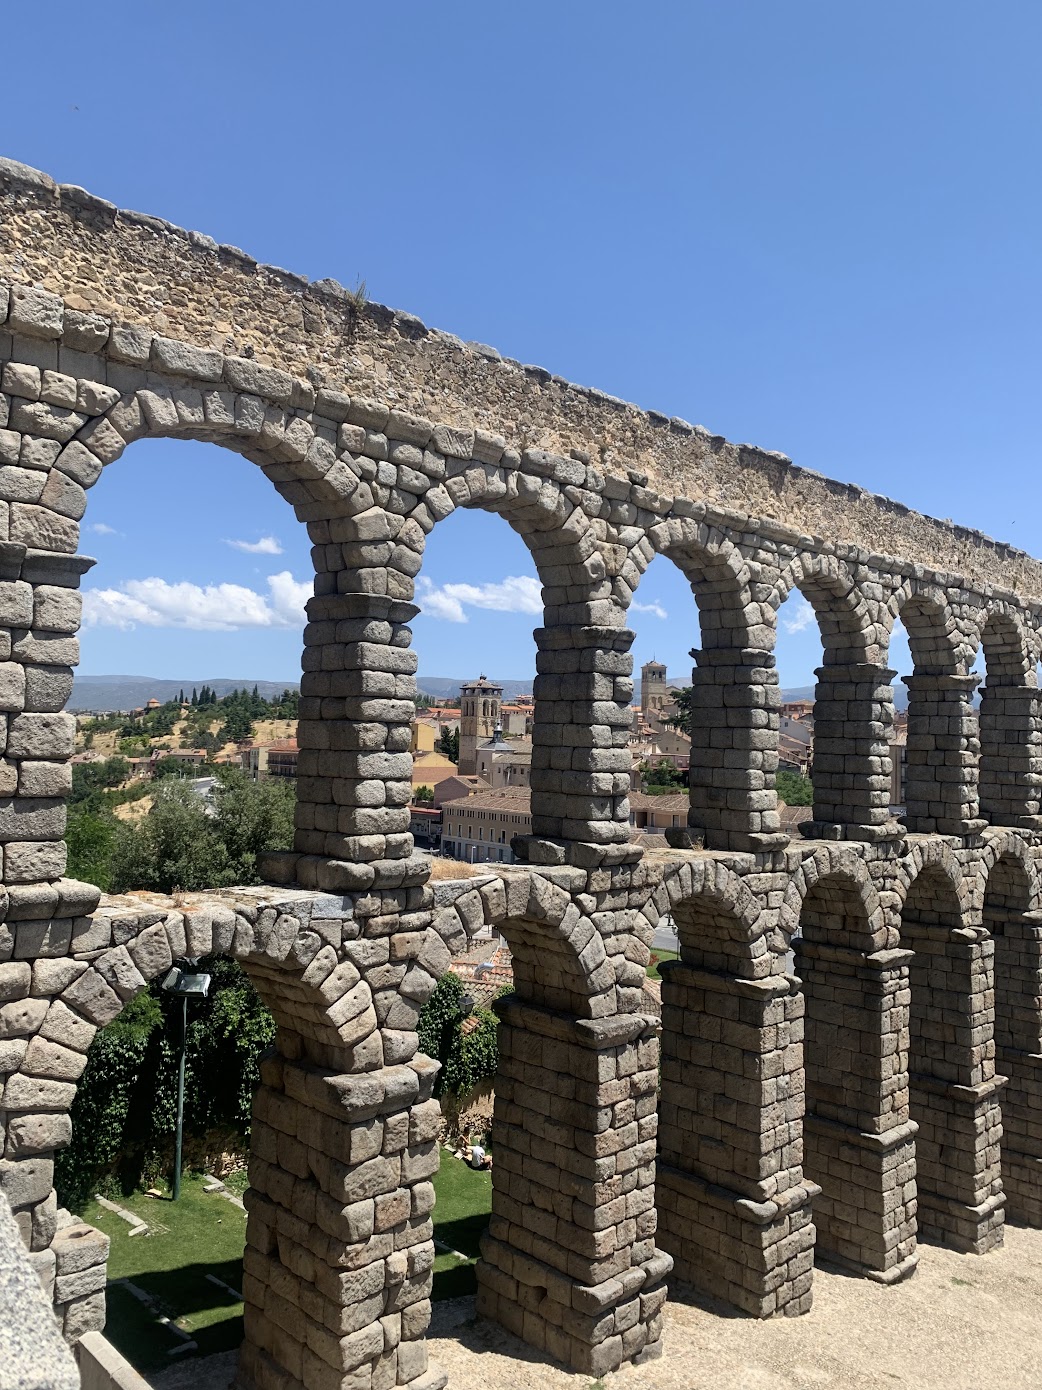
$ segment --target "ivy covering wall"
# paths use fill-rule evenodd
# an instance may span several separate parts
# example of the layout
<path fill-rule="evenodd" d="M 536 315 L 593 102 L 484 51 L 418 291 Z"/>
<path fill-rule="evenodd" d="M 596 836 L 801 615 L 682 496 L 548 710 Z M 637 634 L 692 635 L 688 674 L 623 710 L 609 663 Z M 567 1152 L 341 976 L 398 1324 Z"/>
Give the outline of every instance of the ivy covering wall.
<path fill-rule="evenodd" d="M 497 1017 L 490 1009 L 466 1010 L 461 1003 L 467 991 L 458 976 L 450 972 L 442 976 L 432 996 L 421 1012 L 418 1027 L 420 1051 L 441 1062 L 442 1068 L 435 1085 L 435 1095 L 440 1096 L 448 1091 L 461 1100 L 482 1081 L 494 1079 L 498 1066 Z M 479 1019 L 479 1027 L 466 1034 L 461 1027 L 465 1017 L 471 1016 Z M 500 994 L 510 992 L 507 986 Z"/>
<path fill-rule="evenodd" d="M 162 991 L 157 981 L 127 1004 L 117 1019 L 96 1034 L 72 1109 L 73 1143 L 57 1155 L 55 1179 L 60 1202 L 74 1210 L 95 1193 L 122 1195 L 170 1174 L 176 1113 L 177 1071 L 182 1001 Z M 223 1156 L 244 1156 L 248 1148 L 252 1096 L 259 1079 L 259 1058 L 274 1040 L 275 1022 L 238 963 L 212 956 L 200 966 L 213 977 L 208 998 L 189 1000 L 186 1059 L 184 1151 L 186 1167 L 213 1167 Z"/>

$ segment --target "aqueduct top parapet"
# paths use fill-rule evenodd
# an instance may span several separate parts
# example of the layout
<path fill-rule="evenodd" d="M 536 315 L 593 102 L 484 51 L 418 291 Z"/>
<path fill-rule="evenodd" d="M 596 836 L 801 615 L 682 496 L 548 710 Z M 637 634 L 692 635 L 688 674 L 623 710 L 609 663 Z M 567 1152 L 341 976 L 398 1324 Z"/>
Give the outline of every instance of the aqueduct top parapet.
<path fill-rule="evenodd" d="M 1025 600 L 1042 599 L 1042 566 L 1028 555 L 970 529 L 921 515 L 887 498 L 795 466 L 784 455 L 729 442 L 695 425 L 648 411 L 428 327 L 413 316 L 362 302 L 334 281 L 312 282 L 282 269 L 259 264 L 242 251 L 146 215 L 130 212 L 12 161 L 0 160 L 0 284 L 34 285 L 61 297 L 69 309 L 272 367 L 304 383 L 298 404 L 320 392 L 361 391 L 449 425 L 501 434 L 512 447 L 544 450 L 584 461 L 587 473 L 576 485 L 662 512 L 674 496 L 704 501 L 713 520 L 734 530 L 815 550 L 834 549 L 850 558 L 888 557 L 886 569 L 933 570 L 943 583 L 963 580 L 976 591 L 1005 591 Z M 99 349 L 118 352 L 101 340 Z"/>

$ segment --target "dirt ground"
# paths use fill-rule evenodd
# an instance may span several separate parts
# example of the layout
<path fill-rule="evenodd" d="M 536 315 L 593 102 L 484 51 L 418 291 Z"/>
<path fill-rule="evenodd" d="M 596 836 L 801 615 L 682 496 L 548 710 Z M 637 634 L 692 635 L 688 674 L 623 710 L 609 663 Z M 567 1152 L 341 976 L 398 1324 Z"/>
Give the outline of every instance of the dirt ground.
<path fill-rule="evenodd" d="M 757 1321 L 703 1304 L 679 1301 L 680 1289 L 665 1308 L 664 1356 L 644 1366 L 624 1369 L 597 1382 L 549 1364 L 501 1329 L 475 1320 L 471 1300 L 436 1305 L 430 1335 L 431 1356 L 449 1373 L 450 1390 L 615 1390 L 875 1390 L 1038 1390 L 1042 1383 L 1042 1231 L 1007 1226 L 1005 1247 L 985 1257 L 967 1256 L 924 1244 L 917 1274 L 891 1289 L 823 1269 L 815 1270 L 815 1304 L 808 1316 Z"/>
<path fill-rule="evenodd" d="M 815 1271 L 815 1306 L 805 1317 L 758 1322 L 704 1302 L 684 1301 L 681 1289 L 665 1308 L 664 1357 L 645 1366 L 628 1368 L 598 1381 L 561 1370 L 494 1325 L 476 1320 L 472 1298 L 435 1305 L 429 1340 L 431 1355 L 449 1374 L 449 1390 L 822 1390 L 1038 1390 L 1042 1385 L 1042 1231 L 1007 1226 L 1005 1247 L 985 1257 L 959 1255 L 937 1247 L 922 1245 L 919 1270 L 911 1280 L 890 1289 L 822 1269 Z M 185 1362 L 154 1378 L 156 1390 L 225 1390 L 234 1375 L 235 1352 L 192 1363 Z"/>

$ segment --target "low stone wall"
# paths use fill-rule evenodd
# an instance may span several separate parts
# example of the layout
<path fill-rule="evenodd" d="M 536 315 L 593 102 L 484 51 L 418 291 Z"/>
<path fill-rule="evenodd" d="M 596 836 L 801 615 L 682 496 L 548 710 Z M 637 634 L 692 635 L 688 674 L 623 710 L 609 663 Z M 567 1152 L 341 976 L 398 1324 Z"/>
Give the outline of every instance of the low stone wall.
<path fill-rule="evenodd" d="M 80 1390 L 150 1390 L 149 1384 L 99 1332 L 88 1332 L 79 1341 L 76 1348 L 76 1358 L 80 1376 Z"/>

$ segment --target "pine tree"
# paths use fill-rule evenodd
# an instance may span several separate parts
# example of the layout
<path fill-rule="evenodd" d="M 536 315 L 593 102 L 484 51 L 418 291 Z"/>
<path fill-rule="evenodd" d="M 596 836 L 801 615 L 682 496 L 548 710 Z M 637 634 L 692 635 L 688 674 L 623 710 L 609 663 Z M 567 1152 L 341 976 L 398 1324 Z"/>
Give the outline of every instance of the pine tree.
<path fill-rule="evenodd" d="M 191 707 L 197 707 L 199 702 L 196 688 L 193 687 L 191 699 Z"/>

